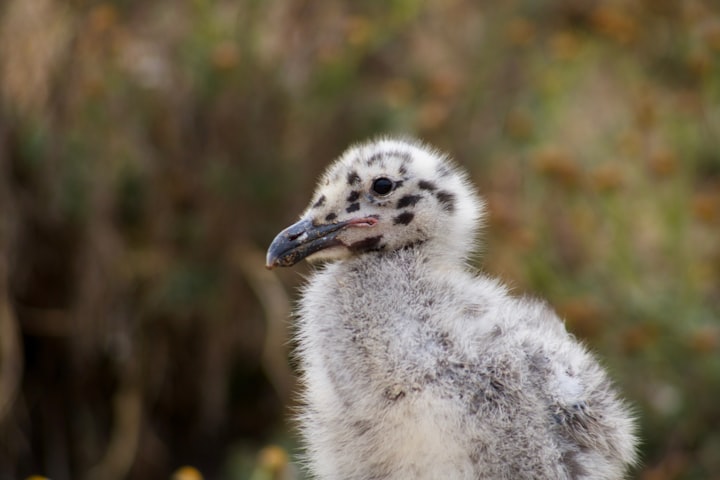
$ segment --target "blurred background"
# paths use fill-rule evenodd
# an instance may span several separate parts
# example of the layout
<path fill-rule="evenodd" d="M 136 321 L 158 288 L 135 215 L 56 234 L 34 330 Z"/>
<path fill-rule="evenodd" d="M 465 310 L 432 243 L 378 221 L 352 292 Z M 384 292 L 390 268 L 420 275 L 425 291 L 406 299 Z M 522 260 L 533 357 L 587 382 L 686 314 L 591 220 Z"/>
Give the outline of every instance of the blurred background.
<path fill-rule="evenodd" d="M 468 170 L 488 202 L 489 216 L 478 266 L 522 292 L 547 298 L 566 320 L 569 329 L 596 351 L 638 413 L 643 439 L 641 463 L 632 479 L 720 479 L 720 3 L 714 0 L 425 0 L 312 1 L 206 0 L 5 0 L 0 7 L 0 478 L 104 479 L 303 479 L 295 460 L 299 447 L 291 425 L 296 365 L 289 355 L 288 316 L 307 265 L 268 273 L 262 266 L 268 242 L 301 212 L 323 167 L 351 143 L 381 133 L 413 134 L 452 154 Z"/>

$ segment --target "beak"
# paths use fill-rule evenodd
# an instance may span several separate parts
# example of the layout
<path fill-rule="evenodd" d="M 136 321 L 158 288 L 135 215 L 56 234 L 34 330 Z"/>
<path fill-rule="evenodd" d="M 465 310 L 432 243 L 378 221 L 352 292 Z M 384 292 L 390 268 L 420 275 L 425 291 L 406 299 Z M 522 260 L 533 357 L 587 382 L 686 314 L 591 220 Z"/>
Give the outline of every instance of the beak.
<path fill-rule="evenodd" d="M 337 237 L 340 232 L 348 226 L 367 227 L 373 226 L 378 221 L 374 218 L 360 218 L 335 223 L 315 225 L 310 219 L 303 219 L 285 229 L 275 237 L 268 249 L 266 261 L 266 267 L 270 269 L 280 266 L 287 267 L 295 264 L 312 254 L 321 250 L 343 244 Z"/>

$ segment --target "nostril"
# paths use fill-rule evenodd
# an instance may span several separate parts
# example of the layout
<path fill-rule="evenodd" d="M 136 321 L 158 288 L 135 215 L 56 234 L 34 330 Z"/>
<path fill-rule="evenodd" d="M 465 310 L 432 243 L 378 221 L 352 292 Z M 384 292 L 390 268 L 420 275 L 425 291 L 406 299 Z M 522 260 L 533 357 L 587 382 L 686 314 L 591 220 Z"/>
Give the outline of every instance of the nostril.
<path fill-rule="evenodd" d="M 288 239 L 291 241 L 300 241 L 300 242 L 304 241 L 307 236 L 307 232 L 306 231 L 302 231 L 302 232 L 290 234 L 288 235 Z"/>

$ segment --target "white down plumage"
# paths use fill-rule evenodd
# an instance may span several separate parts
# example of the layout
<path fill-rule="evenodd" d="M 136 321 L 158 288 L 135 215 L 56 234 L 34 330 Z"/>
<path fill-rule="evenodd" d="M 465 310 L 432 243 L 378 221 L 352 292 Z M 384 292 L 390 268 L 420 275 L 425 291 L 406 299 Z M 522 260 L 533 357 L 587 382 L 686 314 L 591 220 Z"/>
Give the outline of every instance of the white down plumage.
<path fill-rule="evenodd" d="M 570 335 L 550 308 L 537 300 L 512 297 L 500 283 L 470 270 L 467 264 L 482 218 L 483 206 L 464 174 L 441 153 L 415 141 L 381 139 L 349 148 L 323 175 L 313 198 L 300 220 L 280 233 L 269 248 L 267 267 L 289 266 L 303 259 L 328 261 L 312 274 L 302 293 L 298 315 L 298 340 L 304 387 L 304 409 L 299 419 L 307 450 L 308 467 L 314 476 L 322 480 L 496 479 L 620 479 L 634 461 L 636 439 L 633 419 L 596 360 Z"/>

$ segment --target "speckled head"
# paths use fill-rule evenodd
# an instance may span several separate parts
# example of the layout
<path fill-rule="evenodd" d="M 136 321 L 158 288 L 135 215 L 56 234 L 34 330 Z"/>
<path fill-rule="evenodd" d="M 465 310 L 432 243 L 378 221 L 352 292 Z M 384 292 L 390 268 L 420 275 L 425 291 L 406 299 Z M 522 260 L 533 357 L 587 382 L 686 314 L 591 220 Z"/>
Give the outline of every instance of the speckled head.
<path fill-rule="evenodd" d="M 462 171 L 443 154 L 417 141 L 383 138 L 352 146 L 330 166 L 320 180 L 312 200 L 298 222 L 283 230 L 273 241 L 268 250 L 267 267 L 290 266 L 305 258 L 309 260 L 335 260 L 375 252 L 384 252 L 423 245 L 431 255 L 463 261 L 472 250 L 483 210 L 482 204 Z"/>

